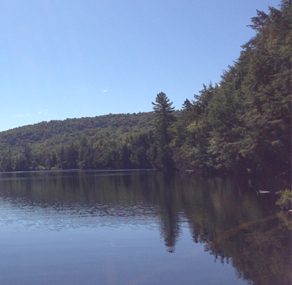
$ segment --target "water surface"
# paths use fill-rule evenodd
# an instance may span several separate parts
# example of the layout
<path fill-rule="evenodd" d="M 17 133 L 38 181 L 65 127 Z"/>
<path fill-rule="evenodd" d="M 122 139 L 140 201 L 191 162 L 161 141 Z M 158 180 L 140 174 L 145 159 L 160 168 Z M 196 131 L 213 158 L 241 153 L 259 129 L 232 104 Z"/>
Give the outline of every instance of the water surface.
<path fill-rule="evenodd" d="M 139 172 L 55 171 L 56 172 L 4 173 L 0 174 L 0 255 L 0 284 L 253 284 L 290 284 L 291 252 L 291 232 L 289 216 L 285 214 L 278 214 L 275 205 L 275 196 L 259 195 L 246 183 L 237 180 L 199 177 L 192 175 L 178 175 L 168 176 L 155 172 Z"/>

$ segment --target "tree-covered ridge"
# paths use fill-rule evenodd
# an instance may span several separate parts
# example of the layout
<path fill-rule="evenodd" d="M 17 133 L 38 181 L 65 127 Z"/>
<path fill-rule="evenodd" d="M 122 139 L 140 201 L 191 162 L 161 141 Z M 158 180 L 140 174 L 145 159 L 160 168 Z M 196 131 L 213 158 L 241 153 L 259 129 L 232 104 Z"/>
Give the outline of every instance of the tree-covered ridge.
<path fill-rule="evenodd" d="M 76 119 L 67 119 L 64 121 L 55 121 L 43 122 L 36 124 L 17 128 L 6 131 L 0 133 L 0 150 L 5 150 L 9 144 L 10 147 L 20 147 L 23 140 L 29 143 L 38 143 L 40 144 L 45 143 L 46 146 L 53 146 L 62 143 L 67 143 L 72 140 L 76 140 L 84 136 L 88 137 L 101 136 L 109 132 L 125 133 L 128 132 L 140 132 L 149 129 L 153 124 L 153 119 L 150 113 L 139 113 L 137 114 L 112 114 L 101 116 Z"/>
<path fill-rule="evenodd" d="M 43 169 L 95 168 L 99 169 L 110 168 L 157 168 L 167 170 L 175 168 L 180 169 L 197 169 L 209 172 L 244 174 L 264 173 L 275 177 L 284 173 L 289 174 L 291 170 L 291 102 L 292 98 L 291 87 L 292 83 L 291 62 L 292 38 L 292 1 L 282 0 L 279 10 L 270 6 L 268 14 L 258 11 L 257 16 L 253 18 L 250 27 L 256 31 L 256 35 L 243 46 L 238 60 L 223 73 L 221 81 L 214 85 L 204 86 L 199 95 L 195 95 L 193 100 L 186 99 L 182 107 L 182 111 L 175 111 L 167 95 L 160 91 L 153 103 L 153 112 L 148 113 L 111 115 L 92 118 L 70 119 L 59 121 L 44 122 L 31 126 L 27 126 L 0 133 L 1 169 L 5 171 L 18 170 Z"/>
<path fill-rule="evenodd" d="M 285 171 L 291 167 L 291 77 L 292 18 L 291 1 L 281 1 L 280 10 L 270 7 L 269 15 L 259 11 L 257 17 L 252 18 L 253 25 L 249 26 L 257 31 L 256 36 L 243 46 L 239 59 L 225 71 L 219 84 L 206 86 L 192 102 L 186 100 L 183 107 L 182 119 L 177 126 L 175 146 L 177 151 L 175 160 L 183 167 L 197 167 L 207 169 L 214 169 L 226 172 L 243 173 L 260 171 L 278 173 Z"/>
<path fill-rule="evenodd" d="M 153 118 L 151 113 L 139 113 L 137 114 L 120 114 L 116 115 L 112 114 L 91 118 L 69 119 L 62 121 L 57 121 L 43 122 L 38 124 L 21 127 L 0 133 L 0 149 L 2 153 L 1 166 L 3 171 L 20 170 L 45 169 L 92 168 L 125 168 L 150 167 L 149 163 L 142 163 L 146 158 L 139 158 L 142 154 L 142 149 L 146 148 L 148 144 L 148 140 L 154 140 L 151 130 L 153 126 Z M 135 155 L 132 153 L 136 151 Z"/>

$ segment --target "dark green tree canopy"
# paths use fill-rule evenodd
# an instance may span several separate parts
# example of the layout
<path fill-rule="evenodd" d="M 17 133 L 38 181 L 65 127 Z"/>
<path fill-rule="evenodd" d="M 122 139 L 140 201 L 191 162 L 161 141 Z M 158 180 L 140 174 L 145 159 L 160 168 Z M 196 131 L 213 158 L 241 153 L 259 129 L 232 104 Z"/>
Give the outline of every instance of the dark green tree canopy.
<path fill-rule="evenodd" d="M 180 129 L 179 139 L 183 138 L 183 144 L 176 143 L 176 145 L 181 146 L 176 155 L 176 162 L 186 164 L 186 167 L 198 167 L 222 172 L 245 173 L 256 173 L 260 172 L 275 177 L 288 172 L 291 167 L 291 103 L 292 99 L 291 88 L 292 81 L 291 64 L 292 20 L 292 8 L 291 1 L 282 0 L 279 10 L 269 6 L 269 14 L 257 10 L 257 16 L 253 18 L 250 27 L 256 31 L 256 35 L 244 45 L 238 60 L 223 73 L 220 84 L 214 87 L 205 85 L 199 96 L 195 96 L 195 100 L 191 102 L 186 101 L 183 107 L 182 116 L 183 120 Z"/>
<path fill-rule="evenodd" d="M 169 138 L 168 129 L 169 127 L 175 120 L 176 119 L 173 113 L 174 111 L 174 107 L 172 107 L 173 102 L 171 102 L 168 98 L 165 93 L 161 92 L 156 96 L 156 98 L 155 102 L 157 103 L 152 102 L 155 115 L 156 130 L 159 135 L 162 145 L 168 144 L 169 142 Z"/>
<path fill-rule="evenodd" d="M 172 107 L 170 106 L 174 103 L 170 101 L 166 95 L 165 93 L 161 92 L 158 94 L 157 94 L 155 102 L 157 103 L 152 102 L 153 106 L 154 104 L 153 110 L 154 108 L 155 113 L 160 114 L 164 111 L 168 113 L 170 113 L 174 111 L 174 107 Z"/>
<path fill-rule="evenodd" d="M 157 161 L 157 166 L 162 169 L 168 171 L 174 169 L 174 165 L 172 157 L 173 155 L 171 148 L 169 146 L 171 139 L 169 128 L 173 123 L 176 119 L 175 115 L 173 113 L 175 108 L 171 106 L 174 103 L 169 100 L 165 93 L 161 92 L 161 93 L 157 94 L 155 102 L 156 103 L 152 102 L 155 116 L 155 121 L 156 137 L 158 144 L 158 153 L 156 161 Z"/>

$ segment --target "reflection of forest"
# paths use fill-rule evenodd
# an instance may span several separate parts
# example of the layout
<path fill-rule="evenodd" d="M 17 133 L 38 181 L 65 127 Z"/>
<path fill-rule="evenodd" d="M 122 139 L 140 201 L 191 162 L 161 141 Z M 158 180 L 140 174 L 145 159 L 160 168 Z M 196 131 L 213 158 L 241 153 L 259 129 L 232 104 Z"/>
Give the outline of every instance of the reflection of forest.
<path fill-rule="evenodd" d="M 238 181 L 215 179 L 208 179 L 187 177 L 175 179 L 168 177 L 165 184 L 165 195 L 160 195 L 161 199 L 160 205 L 162 209 L 161 218 L 163 222 L 162 233 L 165 238 L 166 246 L 170 246 L 173 252 L 179 232 L 179 213 L 183 212 L 187 219 L 192 232 L 194 242 L 199 242 L 205 244 L 205 250 L 212 254 L 223 263 L 231 261 L 236 270 L 238 276 L 255 284 L 291 284 L 291 214 L 286 213 L 276 214 L 275 203 L 273 197 L 259 196 L 246 194 L 247 185 L 239 185 Z M 173 225 L 164 225 L 172 221 Z"/>
<path fill-rule="evenodd" d="M 56 211 L 73 208 L 75 214 L 78 207 L 91 216 L 108 215 L 123 217 L 131 217 L 139 219 L 155 218 L 160 220 L 161 235 L 169 252 L 174 252 L 180 233 L 180 226 L 182 221 L 188 221 L 194 242 L 205 244 L 205 250 L 209 252 L 222 262 L 231 262 L 236 269 L 238 276 L 255 284 L 291 284 L 290 272 L 291 266 L 291 217 L 286 214 L 276 214 L 275 201 L 274 196 L 257 195 L 253 190 L 247 192 L 248 186 L 243 183 L 226 179 L 197 177 L 191 176 L 166 176 L 160 173 L 122 173 L 74 172 L 48 172 L 31 174 L 2 174 L 0 181 L 0 197 L 10 200 L 11 205 L 16 205 L 21 199 L 28 205 L 42 207 L 52 207 Z M 32 175 L 35 179 L 26 179 Z"/>

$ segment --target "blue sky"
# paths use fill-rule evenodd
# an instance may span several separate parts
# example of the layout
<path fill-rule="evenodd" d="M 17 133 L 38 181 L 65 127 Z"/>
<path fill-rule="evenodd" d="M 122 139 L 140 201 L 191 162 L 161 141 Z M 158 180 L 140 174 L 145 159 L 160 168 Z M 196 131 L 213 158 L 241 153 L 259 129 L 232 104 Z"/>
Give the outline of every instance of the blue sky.
<path fill-rule="evenodd" d="M 180 109 L 185 99 L 190 99 L 202 89 L 203 84 L 218 83 L 223 71 L 239 57 L 241 46 L 249 40 L 255 33 L 252 29 L 247 27 L 256 13 L 256 9 L 268 12 L 268 6 L 277 7 L 281 1 L 269 0 L 247 0 L 243 1 L 227 0 L 160 0 L 0 0 L 0 74 L 1 78 L 0 91 L 1 100 L 0 131 L 38 122 L 71 118 L 90 117 L 114 113 L 134 113 L 152 111 L 152 103 L 159 92 L 165 92 L 176 108 Z"/>

